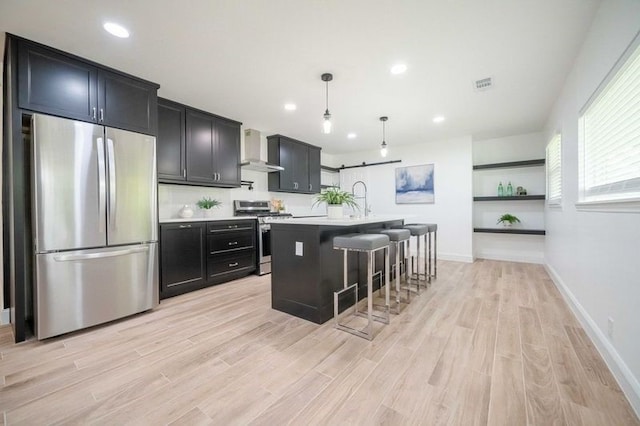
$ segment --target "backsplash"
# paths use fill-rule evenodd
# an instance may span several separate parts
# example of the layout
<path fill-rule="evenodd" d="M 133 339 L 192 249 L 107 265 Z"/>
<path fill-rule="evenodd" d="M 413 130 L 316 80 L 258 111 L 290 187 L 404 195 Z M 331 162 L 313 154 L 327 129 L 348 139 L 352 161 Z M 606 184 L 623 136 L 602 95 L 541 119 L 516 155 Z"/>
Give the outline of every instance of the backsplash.
<path fill-rule="evenodd" d="M 160 184 L 158 193 L 159 213 L 159 220 L 178 218 L 178 212 L 185 204 L 191 206 L 195 212 L 194 218 L 204 217 L 204 213 L 196 207 L 196 202 L 203 197 L 209 197 L 221 201 L 222 205 L 215 209 L 213 217 L 228 217 L 233 216 L 233 200 L 264 200 L 279 199 L 283 201 L 287 212 L 297 216 L 312 215 L 326 215 L 326 205 L 319 205 L 314 208 L 311 207 L 315 199 L 315 195 L 281 193 L 277 192 L 268 192 L 267 187 L 267 173 L 242 170 L 242 180 L 253 181 L 253 190 L 249 190 L 246 186 L 230 189 L 182 185 Z"/>

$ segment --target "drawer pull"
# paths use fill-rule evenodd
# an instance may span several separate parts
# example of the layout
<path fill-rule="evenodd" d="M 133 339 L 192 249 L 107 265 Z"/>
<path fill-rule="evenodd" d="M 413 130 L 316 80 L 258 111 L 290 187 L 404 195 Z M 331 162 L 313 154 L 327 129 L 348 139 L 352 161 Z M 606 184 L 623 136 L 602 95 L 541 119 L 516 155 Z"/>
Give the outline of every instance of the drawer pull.
<path fill-rule="evenodd" d="M 191 228 L 191 225 L 179 225 L 179 227 L 180 229 Z"/>
<path fill-rule="evenodd" d="M 229 242 L 228 245 L 231 246 L 237 245 L 239 243 L 236 241 L 232 241 L 234 242 Z"/>
<path fill-rule="evenodd" d="M 233 262 L 235 263 L 231 263 L 230 262 L 229 267 L 233 267 L 238 266 L 238 262 Z"/>
<path fill-rule="evenodd" d="M 238 225 L 228 225 L 229 230 L 230 229 L 233 229 L 238 228 Z"/>

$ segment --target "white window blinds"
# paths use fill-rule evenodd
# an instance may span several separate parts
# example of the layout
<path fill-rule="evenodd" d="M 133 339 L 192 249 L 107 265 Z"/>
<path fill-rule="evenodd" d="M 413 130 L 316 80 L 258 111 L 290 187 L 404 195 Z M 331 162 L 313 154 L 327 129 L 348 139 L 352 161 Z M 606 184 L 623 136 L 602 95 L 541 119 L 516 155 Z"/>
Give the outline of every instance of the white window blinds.
<path fill-rule="evenodd" d="M 579 124 L 580 156 L 580 201 L 607 201 L 640 199 L 640 48 L 634 42 L 634 50 L 582 113 Z"/>
<path fill-rule="evenodd" d="M 551 140 L 547 146 L 546 151 L 547 179 L 547 198 L 548 204 L 560 204 L 562 196 L 562 139 L 560 134 L 556 134 Z"/>

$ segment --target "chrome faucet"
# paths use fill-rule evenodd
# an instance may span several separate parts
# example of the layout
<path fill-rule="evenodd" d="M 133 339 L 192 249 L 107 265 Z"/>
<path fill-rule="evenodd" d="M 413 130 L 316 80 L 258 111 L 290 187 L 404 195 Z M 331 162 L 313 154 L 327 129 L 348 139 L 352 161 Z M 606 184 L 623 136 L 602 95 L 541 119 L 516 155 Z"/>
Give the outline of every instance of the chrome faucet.
<path fill-rule="evenodd" d="M 355 182 L 352 186 L 352 194 L 356 199 L 360 199 L 363 197 L 355 197 L 355 188 L 357 184 L 361 184 L 364 188 L 364 214 L 367 218 L 370 211 L 367 200 L 367 187 L 365 183 L 360 180 Z"/>

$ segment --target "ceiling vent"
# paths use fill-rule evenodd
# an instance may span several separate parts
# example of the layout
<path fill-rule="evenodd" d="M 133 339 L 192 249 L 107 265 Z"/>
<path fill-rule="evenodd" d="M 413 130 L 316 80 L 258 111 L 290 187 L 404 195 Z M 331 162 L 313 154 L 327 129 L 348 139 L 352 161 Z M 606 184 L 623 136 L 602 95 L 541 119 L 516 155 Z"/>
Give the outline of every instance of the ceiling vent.
<path fill-rule="evenodd" d="M 487 90 L 493 87 L 493 82 L 491 77 L 490 77 L 482 79 L 478 80 L 477 80 L 473 83 L 475 91 L 482 91 Z"/>

